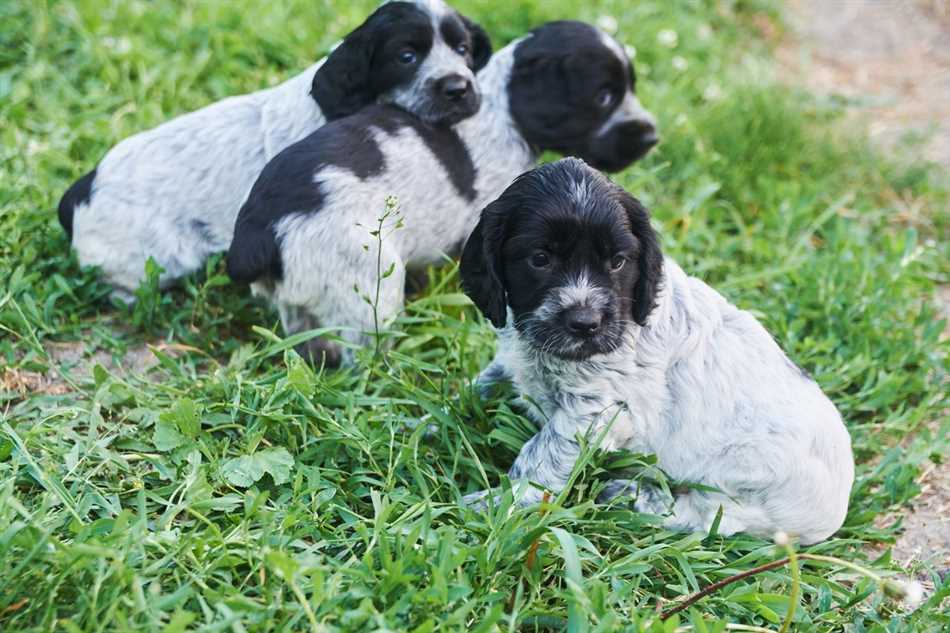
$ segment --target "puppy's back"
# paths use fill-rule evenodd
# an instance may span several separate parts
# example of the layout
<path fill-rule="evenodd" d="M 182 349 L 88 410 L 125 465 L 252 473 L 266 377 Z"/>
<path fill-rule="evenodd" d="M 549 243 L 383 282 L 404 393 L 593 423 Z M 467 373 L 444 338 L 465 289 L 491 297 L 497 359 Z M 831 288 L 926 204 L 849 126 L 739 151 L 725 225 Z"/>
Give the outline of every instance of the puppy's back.
<path fill-rule="evenodd" d="M 281 278 L 282 269 L 275 227 L 280 220 L 290 214 L 318 212 L 326 199 L 320 185 L 319 172 L 323 167 L 334 166 L 351 172 L 362 181 L 381 173 L 385 166 L 385 158 L 374 135 L 375 128 L 390 132 L 401 127 L 419 125 L 414 117 L 394 107 L 380 105 L 370 107 L 354 115 L 328 123 L 302 140 L 286 148 L 265 166 L 241 208 L 235 226 L 234 235 L 227 257 L 227 273 L 236 282 L 249 283 L 265 277 Z"/>

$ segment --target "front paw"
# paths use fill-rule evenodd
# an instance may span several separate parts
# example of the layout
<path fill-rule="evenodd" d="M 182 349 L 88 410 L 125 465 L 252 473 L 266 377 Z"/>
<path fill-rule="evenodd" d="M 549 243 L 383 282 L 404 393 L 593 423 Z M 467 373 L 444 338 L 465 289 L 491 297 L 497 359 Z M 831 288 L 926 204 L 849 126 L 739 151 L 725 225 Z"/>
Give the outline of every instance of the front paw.
<path fill-rule="evenodd" d="M 496 386 L 501 383 L 510 381 L 510 376 L 503 366 L 498 361 L 493 361 L 477 377 L 474 384 L 477 392 L 482 400 L 486 400 L 490 398 L 493 393 Z"/>
<path fill-rule="evenodd" d="M 550 493 L 535 487 L 526 481 L 512 482 L 511 497 L 504 493 L 496 493 L 492 490 L 485 490 L 465 495 L 462 499 L 462 504 L 482 513 L 490 508 L 495 508 L 510 499 L 512 507 L 524 508 L 549 500 L 554 497 Z"/>
<path fill-rule="evenodd" d="M 484 490 L 465 495 L 462 499 L 462 504 L 467 507 L 479 512 L 482 512 L 488 509 L 490 496 L 493 502 L 492 505 L 497 505 L 498 501 L 497 497 L 491 496 L 491 490 Z"/>
<path fill-rule="evenodd" d="M 641 483 L 634 503 L 634 507 L 639 513 L 663 516 L 669 514 L 672 510 L 674 500 L 673 496 L 661 488 L 648 484 Z"/>
<path fill-rule="evenodd" d="M 637 512 L 645 514 L 664 515 L 669 513 L 674 502 L 673 497 L 661 488 L 650 484 L 632 480 L 611 480 L 597 498 L 599 503 L 605 503 L 622 496 L 634 497 L 633 507 Z"/>

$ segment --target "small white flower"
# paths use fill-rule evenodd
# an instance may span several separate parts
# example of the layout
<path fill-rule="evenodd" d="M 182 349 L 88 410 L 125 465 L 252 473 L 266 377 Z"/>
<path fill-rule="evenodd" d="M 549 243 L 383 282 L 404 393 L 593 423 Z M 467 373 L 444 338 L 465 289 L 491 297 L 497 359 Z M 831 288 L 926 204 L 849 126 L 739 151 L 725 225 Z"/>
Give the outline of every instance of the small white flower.
<path fill-rule="evenodd" d="M 599 28 L 611 35 L 616 34 L 619 26 L 617 20 L 613 16 L 607 15 L 601 15 L 597 20 L 597 24 Z"/>
<path fill-rule="evenodd" d="M 717 101 L 721 99 L 723 95 L 721 87 L 718 83 L 710 83 L 706 88 L 703 93 L 704 100 L 709 101 Z"/>
<path fill-rule="evenodd" d="M 635 59 L 637 52 L 636 48 L 634 46 L 627 44 L 624 45 L 624 50 L 628 58 L 631 60 Z"/>
<path fill-rule="evenodd" d="M 696 34 L 699 40 L 704 41 L 708 41 L 713 36 L 713 31 L 710 25 L 704 23 L 697 26 Z"/>
<path fill-rule="evenodd" d="M 665 29 L 657 32 L 657 41 L 662 45 L 668 48 L 675 48 L 678 43 L 678 36 L 675 30 Z"/>
<path fill-rule="evenodd" d="M 775 533 L 773 537 L 774 544 L 781 546 L 785 546 L 789 544 L 790 540 L 789 535 L 785 532 L 780 530 Z"/>
<path fill-rule="evenodd" d="M 26 146 L 26 156 L 33 156 L 45 153 L 49 150 L 49 143 L 44 141 L 40 141 L 31 137 Z"/>
<path fill-rule="evenodd" d="M 103 46 L 119 54 L 124 54 L 131 50 L 132 46 L 131 41 L 126 37 L 115 38 L 108 36 L 101 39 Z"/>
<path fill-rule="evenodd" d="M 688 66 L 688 61 L 684 57 L 680 56 L 674 56 L 671 61 L 672 65 L 674 69 L 680 72 L 687 70 Z"/>
<path fill-rule="evenodd" d="M 923 585 L 919 582 L 915 580 L 909 580 L 900 582 L 903 593 L 903 602 L 912 609 L 916 608 L 924 599 L 925 590 Z"/>

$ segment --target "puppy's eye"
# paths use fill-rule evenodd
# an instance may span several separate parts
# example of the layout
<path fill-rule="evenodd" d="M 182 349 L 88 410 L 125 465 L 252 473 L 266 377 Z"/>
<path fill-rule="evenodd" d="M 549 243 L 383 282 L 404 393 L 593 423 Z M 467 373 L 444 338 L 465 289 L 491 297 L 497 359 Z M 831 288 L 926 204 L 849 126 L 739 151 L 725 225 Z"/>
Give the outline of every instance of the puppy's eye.
<path fill-rule="evenodd" d="M 416 54 L 414 50 L 408 49 L 403 49 L 399 54 L 399 60 L 402 64 L 406 64 L 406 65 L 414 63 L 416 60 Z"/>
<path fill-rule="evenodd" d="M 610 259 L 610 267 L 613 272 L 616 272 L 622 269 L 626 262 L 626 258 L 622 255 L 616 255 Z"/>
<path fill-rule="evenodd" d="M 598 93 L 596 101 L 598 106 L 602 108 L 606 108 L 611 106 L 614 102 L 615 98 L 613 92 L 609 89 L 603 89 Z"/>
<path fill-rule="evenodd" d="M 469 51 L 469 46 L 465 43 L 460 43 L 454 48 L 455 52 L 461 56 L 467 55 Z"/>
<path fill-rule="evenodd" d="M 546 268 L 550 263 L 550 257 L 545 253 L 540 251 L 533 254 L 530 259 L 530 262 L 533 267 L 541 269 L 542 268 Z"/>

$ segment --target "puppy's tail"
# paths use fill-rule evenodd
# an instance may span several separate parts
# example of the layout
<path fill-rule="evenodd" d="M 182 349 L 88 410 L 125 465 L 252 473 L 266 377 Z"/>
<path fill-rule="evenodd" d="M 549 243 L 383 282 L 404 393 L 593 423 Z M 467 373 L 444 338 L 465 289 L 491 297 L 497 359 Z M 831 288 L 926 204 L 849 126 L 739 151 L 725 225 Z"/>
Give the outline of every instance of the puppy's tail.
<path fill-rule="evenodd" d="M 73 221 L 76 208 L 78 205 L 88 203 L 91 196 L 93 182 L 97 172 L 97 168 L 94 169 L 76 181 L 65 193 L 59 203 L 58 210 L 58 215 L 60 223 L 71 240 L 73 232 Z"/>
<path fill-rule="evenodd" d="M 227 254 L 227 273 L 232 280 L 238 283 L 251 283 L 265 276 L 277 279 L 283 276 L 279 248 L 273 230 L 268 226 L 250 226 L 239 222 L 235 230 L 235 234 Z"/>

